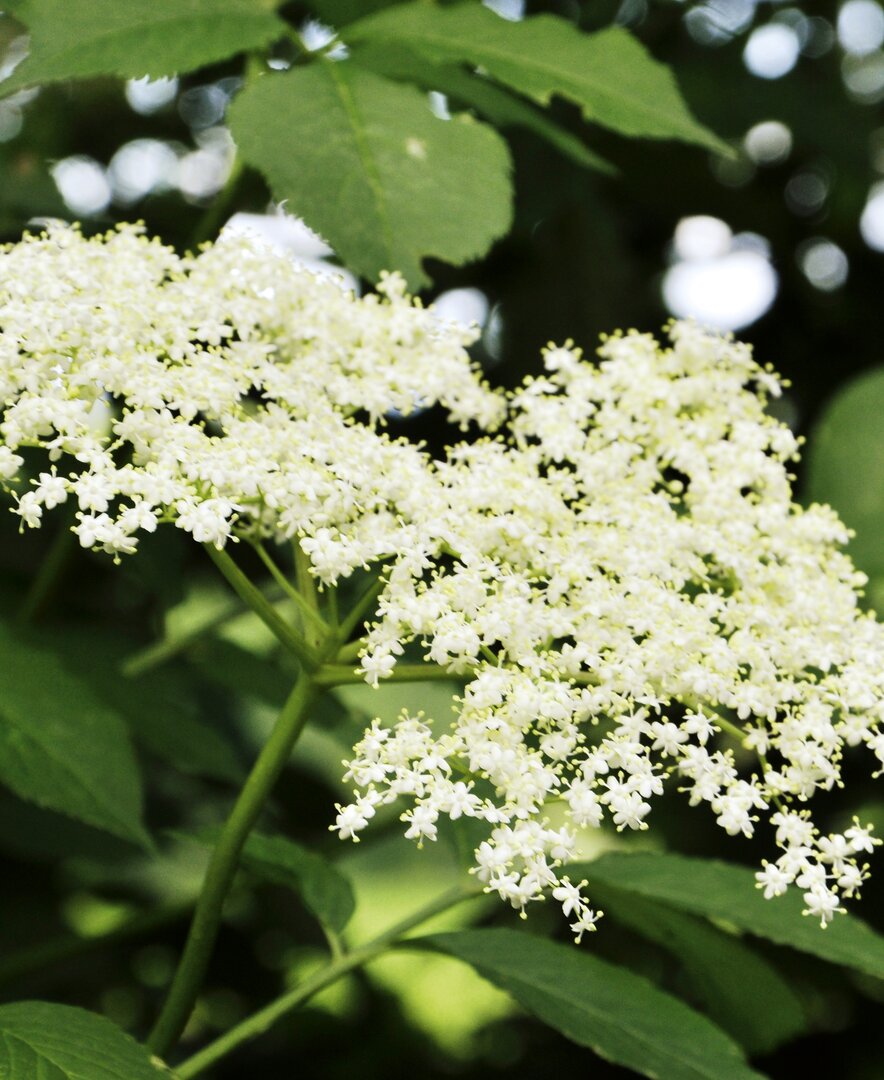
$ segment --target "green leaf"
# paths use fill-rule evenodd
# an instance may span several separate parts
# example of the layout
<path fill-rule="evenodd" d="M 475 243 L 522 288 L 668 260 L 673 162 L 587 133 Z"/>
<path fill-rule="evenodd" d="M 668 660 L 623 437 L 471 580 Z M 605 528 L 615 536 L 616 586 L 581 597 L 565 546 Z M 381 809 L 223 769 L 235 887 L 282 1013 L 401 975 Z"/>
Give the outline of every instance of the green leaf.
<path fill-rule="evenodd" d="M 582 166 L 610 173 L 616 172 L 612 165 L 586 147 L 581 140 L 557 124 L 535 106 L 479 74 L 470 74 L 454 64 L 433 64 L 401 45 L 369 42 L 353 52 L 353 61 L 389 78 L 411 81 L 427 89 L 441 92 L 460 104 L 474 109 L 499 127 L 521 127 L 537 134 L 565 156 Z"/>
<path fill-rule="evenodd" d="M 114 0 L 26 0 L 14 14 L 27 26 L 31 37 L 30 54 L 0 86 L 0 93 L 7 94 L 35 84 L 101 75 L 128 77 L 173 75 L 228 58 L 240 52 L 265 45 L 288 32 L 287 24 L 255 0 L 152 0 L 148 3 Z"/>
<path fill-rule="evenodd" d="M 714 1022 L 736 1039 L 750 1055 L 768 1053 L 801 1033 L 807 1026 L 805 1013 L 800 1000 L 789 983 L 774 966 L 744 942 L 701 919 L 615 888 L 593 889 L 593 899 L 602 904 L 610 918 L 670 952 L 681 965 L 693 997 Z"/>
<path fill-rule="evenodd" d="M 443 7 L 416 2 L 372 15 L 350 26 L 345 35 L 348 42 L 374 41 L 404 44 L 431 62 L 469 63 L 542 105 L 547 105 L 555 94 L 579 104 L 584 118 L 626 135 L 678 139 L 730 154 L 726 145 L 690 115 L 669 69 L 653 59 L 643 46 L 626 31 L 616 26 L 588 36 L 562 18 L 552 15 L 538 15 L 514 22 L 501 18 L 479 3 Z"/>
<path fill-rule="evenodd" d="M 884 938 L 853 915 L 838 915 L 824 930 L 816 920 L 801 915 L 803 903 L 800 891 L 791 889 L 785 896 L 767 900 L 755 885 L 754 871 L 715 860 L 692 858 L 674 854 L 640 853 L 630 854 L 611 852 L 592 862 L 568 866 L 571 878 L 586 877 L 589 881 L 589 895 L 594 883 L 607 884 L 642 897 L 662 902 L 680 910 L 724 921 L 738 929 L 877 977 L 884 977 Z"/>
<path fill-rule="evenodd" d="M 738 1046 L 713 1023 L 676 998 L 659 990 L 645 979 L 573 945 L 562 945 L 528 934 L 505 929 L 482 929 L 410 939 L 407 946 L 428 945 L 464 960 L 495 985 L 509 992 L 524 1008 L 574 1042 L 591 1048 L 601 1057 L 659 1080 L 759 1080 L 760 1074 L 748 1067 Z"/>
<path fill-rule="evenodd" d="M 86 682 L 100 699 L 124 719 L 134 740 L 152 754 L 186 773 L 235 783 L 243 779 L 244 771 L 240 756 L 232 742 L 223 732 L 200 718 L 194 686 L 179 670 L 154 670 L 142 677 L 125 677 L 120 669 L 130 647 L 125 640 L 77 626 L 62 633 L 28 633 L 28 639 L 40 644 L 45 641 L 72 673 Z"/>
<path fill-rule="evenodd" d="M 7 628 L 0 628 L 0 646 L 3 658 L 0 668 L 0 780 L 21 798 L 68 815 L 129 840 L 149 847 L 150 841 L 141 823 L 141 784 L 123 720 L 96 696 L 88 683 L 69 673 L 56 656 L 18 640 Z"/>
<path fill-rule="evenodd" d="M 171 1074 L 147 1050 L 105 1018 L 71 1006 L 32 1001 L 0 1006 L 0 1077 L 4 1080 L 154 1080 Z"/>
<path fill-rule="evenodd" d="M 242 866 L 264 880 L 289 888 L 297 892 L 310 912 L 321 922 L 337 933 L 347 925 L 355 907 L 355 898 L 349 881 L 330 861 L 291 840 L 281 837 L 271 837 L 253 833 L 246 842 L 241 857 Z M 176 834 L 183 838 L 213 847 L 220 833 L 219 829 L 205 829 L 196 834 Z"/>
<path fill-rule="evenodd" d="M 400 3 L 402 0 L 307 0 L 308 6 L 319 15 L 322 20 L 335 26 L 343 26 L 378 10 Z"/>
<path fill-rule="evenodd" d="M 268 74 L 243 90 L 230 108 L 230 124 L 244 161 L 265 173 L 274 195 L 322 235 L 352 269 L 374 282 L 382 270 L 400 270 L 413 289 L 429 282 L 420 263 L 429 255 L 458 265 L 480 257 L 510 227 L 511 211 L 510 157 L 503 139 L 490 128 L 464 115 L 445 122 L 433 116 L 424 93 L 363 70 L 350 62 L 318 62 L 281 74 Z"/>
<path fill-rule="evenodd" d="M 884 401 L 884 367 L 879 367 L 860 376 L 846 385 L 827 406 L 808 439 L 806 487 L 807 500 L 829 503 L 856 533 L 848 548 L 857 565 L 871 577 L 884 576 Z"/>

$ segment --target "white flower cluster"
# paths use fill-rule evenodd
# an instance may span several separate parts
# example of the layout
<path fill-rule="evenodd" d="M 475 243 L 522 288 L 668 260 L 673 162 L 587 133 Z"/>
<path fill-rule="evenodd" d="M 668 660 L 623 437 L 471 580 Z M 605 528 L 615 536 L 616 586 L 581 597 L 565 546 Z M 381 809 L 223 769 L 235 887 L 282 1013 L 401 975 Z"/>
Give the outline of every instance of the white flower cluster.
<path fill-rule="evenodd" d="M 0 478 L 18 487 L 17 512 L 27 526 L 40 526 L 44 511 L 73 499 L 79 542 L 117 555 L 136 551 L 139 532 L 153 532 L 160 521 L 172 521 L 200 542 L 222 547 L 236 531 L 282 540 L 301 535 L 319 575 L 327 582 L 396 550 L 397 519 L 410 516 L 427 470 L 420 448 L 384 435 L 377 422 L 392 409 L 404 414 L 440 402 L 456 423 L 494 426 L 503 416 L 503 401 L 477 381 L 465 349 L 474 335 L 440 321 L 407 298 L 401 278 L 387 276 L 376 294 L 358 300 L 331 281 L 297 270 L 287 258 L 240 236 L 182 258 L 132 225 L 87 241 L 76 229 L 59 225 L 0 251 Z M 48 453 L 45 466 L 23 490 L 24 452 L 37 446 Z"/>
<path fill-rule="evenodd" d="M 465 350 L 474 335 L 443 323 L 409 299 L 394 275 L 363 300 L 293 267 L 287 260 L 238 236 L 183 258 L 129 226 L 90 241 L 61 225 L 0 252 L 0 471 L 24 524 L 38 526 L 46 510 L 71 501 L 80 543 L 119 555 L 136 550 L 139 534 L 167 521 L 218 548 L 239 536 L 298 541 L 319 579 L 330 586 L 356 568 L 383 561 L 384 587 L 360 657 L 370 684 L 392 674 L 407 648 L 466 683 L 454 723 L 407 715 L 391 728 L 374 723 L 347 763 L 355 801 L 338 809 L 337 830 L 356 839 L 380 806 L 404 800 L 407 837 L 434 840 L 440 818 L 471 817 L 486 825 L 474 868 L 480 880 L 520 910 L 549 894 L 562 905 L 578 939 L 599 917 L 566 873 L 584 828 L 646 829 L 652 799 L 671 783 L 708 806 L 727 833 L 752 836 L 759 818 L 770 820 L 781 853 L 757 875 L 768 897 L 795 883 L 824 925 L 867 877 L 863 856 L 878 842 L 859 823 L 835 835 L 822 832 L 805 805 L 815 793 L 838 786 L 845 749 L 863 744 L 884 764 L 884 628 L 857 606 L 864 579 L 840 550 L 848 533 L 830 508 L 793 504 L 787 464 L 798 452 L 795 437 L 765 412 L 766 396 L 780 392 L 775 376 L 755 365 L 747 348 L 683 323 L 672 327 L 670 349 L 637 332 L 607 339 L 593 364 L 571 346 L 546 350 L 546 373 L 507 398 L 480 383 Z M 487 433 L 434 459 L 421 446 L 389 437 L 384 417 L 439 403 L 462 429 L 472 422 Z"/>
<path fill-rule="evenodd" d="M 594 365 L 569 346 L 546 351 L 547 376 L 531 380 L 511 397 L 507 435 L 456 448 L 435 468 L 440 487 L 428 490 L 410 547 L 393 566 L 361 662 L 370 680 L 389 673 L 408 641 L 421 642 L 428 659 L 466 678 L 455 724 L 439 732 L 422 718 L 406 717 L 394 729 L 371 728 L 348 767 L 359 797 L 338 819 L 342 835 L 355 835 L 381 804 L 408 797 L 408 836 L 433 839 L 440 816 L 469 815 L 489 823 L 489 835 L 476 852 L 478 878 L 519 909 L 549 893 L 561 902 L 578 938 L 597 918 L 562 868 L 577 852 L 579 830 L 609 821 L 618 829 L 646 829 L 652 801 L 668 782 L 688 792 L 692 806 L 706 802 L 727 834 L 753 836 L 759 817 L 770 820 L 781 854 L 757 875 L 768 898 L 794 884 L 803 891 L 807 910 L 825 924 L 868 875 L 862 858 L 877 842 L 858 822 L 840 834 L 821 833 L 805 805 L 815 792 L 839 786 L 845 749 L 863 744 L 884 764 L 884 627 L 858 608 L 858 591 L 866 581 L 839 549 L 849 534 L 829 507 L 794 505 L 786 464 L 798 451 L 795 437 L 765 411 L 766 397 L 780 392 L 775 376 L 755 364 L 748 348 L 683 323 L 672 326 L 670 349 L 637 332 L 606 340 Z"/>

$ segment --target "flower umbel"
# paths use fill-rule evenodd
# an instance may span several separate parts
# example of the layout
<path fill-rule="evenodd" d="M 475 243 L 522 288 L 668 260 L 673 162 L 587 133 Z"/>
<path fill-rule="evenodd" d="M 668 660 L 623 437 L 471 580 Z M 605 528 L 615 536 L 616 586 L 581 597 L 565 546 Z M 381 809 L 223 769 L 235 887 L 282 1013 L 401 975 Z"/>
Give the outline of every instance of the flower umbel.
<path fill-rule="evenodd" d="M 369 684 L 391 676 L 409 647 L 465 684 L 453 722 L 405 715 L 393 726 L 371 725 L 347 765 L 355 801 L 339 810 L 337 830 L 355 840 L 382 805 L 402 801 L 406 835 L 420 843 L 436 839 L 440 818 L 472 817 L 486 825 L 473 868 L 479 879 L 520 911 L 549 895 L 561 905 L 578 939 L 599 917 L 565 869 L 585 828 L 647 829 L 654 797 L 673 785 L 708 807 L 727 834 L 750 836 L 764 822 L 780 854 L 757 874 L 769 898 L 797 885 L 823 925 L 860 889 L 876 841 L 861 823 L 831 834 L 811 815 L 812 796 L 841 784 L 844 755 L 862 745 L 884 766 L 884 628 L 857 605 L 864 580 L 841 550 L 848 532 L 829 507 L 794 504 L 787 465 L 799 450 L 796 438 L 764 409 L 779 385 L 742 344 L 676 322 L 667 347 L 636 331 L 608 338 L 593 364 L 569 344 L 546 351 L 547 372 L 506 397 L 481 384 L 465 350 L 473 338 L 411 301 L 394 275 L 362 300 L 239 237 L 183 258 L 129 226 L 88 241 L 73 229 L 55 227 L 0 254 L 0 379 L 2 387 L 0 478 L 14 494 L 23 526 L 39 526 L 46 511 L 71 501 L 80 543 L 120 556 L 136 551 L 140 535 L 167 521 L 218 549 L 239 537 L 299 543 L 318 579 L 330 587 L 357 568 L 383 562 L 383 588 L 359 657 Z M 385 417 L 434 404 L 485 434 L 434 459 L 422 446 L 389 435 Z"/>

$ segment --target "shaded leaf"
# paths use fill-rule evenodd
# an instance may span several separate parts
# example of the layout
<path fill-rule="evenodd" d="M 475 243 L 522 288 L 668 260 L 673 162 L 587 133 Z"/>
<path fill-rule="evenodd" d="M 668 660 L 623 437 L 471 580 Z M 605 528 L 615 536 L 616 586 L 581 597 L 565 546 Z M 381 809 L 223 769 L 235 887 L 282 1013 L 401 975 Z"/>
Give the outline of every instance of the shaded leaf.
<path fill-rule="evenodd" d="M 253 833 L 247 840 L 242 852 L 241 864 L 261 879 L 292 889 L 297 892 L 310 912 L 321 922 L 336 932 L 343 930 L 353 913 L 355 900 L 350 882 L 329 860 L 287 838 L 266 836 Z M 220 834 L 220 829 L 205 829 L 196 834 L 175 834 L 182 838 L 213 847 Z"/>
<path fill-rule="evenodd" d="M 15 16 L 27 26 L 31 39 L 29 55 L 0 86 L 0 94 L 6 94 L 35 84 L 100 75 L 114 75 L 124 77 L 167 76 L 193 69 L 266 44 L 284 34 L 288 29 L 285 23 L 255 0 L 152 0 L 148 3 L 122 3 L 118 0 L 26 0 L 15 9 Z"/>
<path fill-rule="evenodd" d="M 147 1050 L 105 1018 L 75 1007 L 32 1001 L 0 1006 L 0 1075 L 5 1080 L 139 1080 L 155 1080 L 169 1074 Z"/>
<path fill-rule="evenodd" d="M 180 672 L 172 669 L 154 670 L 137 677 L 126 677 L 119 671 L 130 647 L 125 640 L 78 627 L 63 633 L 29 631 L 28 637 L 38 643 L 47 641 L 70 671 L 88 683 L 95 694 L 125 720 L 133 739 L 151 753 L 185 773 L 234 782 L 243 779 L 244 771 L 237 749 L 225 733 L 200 718 L 193 686 Z"/>
<path fill-rule="evenodd" d="M 655 988 L 649 981 L 575 946 L 559 944 L 524 933 L 503 929 L 482 929 L 410 939 L 407 946 L 428 945 L 464 960 L 490 981 L 508 992 L 527 1010 L 571 1040 L 591 1048 L 606 1059 L 660 1080 L 759 1080 L 760 1075 L 748 1066 L 738 1046 L 710 1021 L 678 999 Z"/>
<path fill-rule="evenodd" d="M 565 97 L 580 106 L 584 118 L 630 136 L 681 139 L 729 154 L 729 148 L 690 115 L 669 69 L 654 60 L 642 45 L 621 27 L 612 27 L 589 36 L 561 17 L 542 14 L 514 22 L 499 17 L 483 5 L 465 4 L 443 7 L 416 2 L 368 16 L 346 29 L 347 42 L 373 41 L 404 44 L 432 62 L 468 63 L 544 106 L 555 96 Z"/>
<path fill-rule="evenodd" d="M 670 952 L 681 964 L 694 997 L 711 1019 L 731 1035 L 751 1054 L 767 1053 L 800 1034 L 806 1027 L 806 1016 L 800 1000 L 788 982 L 771 963 L 740 939 L 713 926 L 706 921 L 618 889 L 595 887 L 592 898 L 604 906 L 607 916 Z"/>
<path fill-rule="evenodd" d="M 784 896 L 767 900 L 755 885 L 754 871 L 715 860 L 694 858 L 673 854 L 643 853 L 628 854 L 611 852 L 592 862 L 569 866 L 570 876 L 588 878 L 590 891 L 594 883 L 608 884 L 643 897 L 661 901 L 677 909 L 725 921 L 736 928 L 839 964 L 884 978 L 884 938 L 859 919 L 850 915 L 839 915 L 823 930 L 815 919 L 802 916 L 803 901 L 799 890 L 791 890 Z"/>
<path fill-rule="evenodd" d="M 495 239 L 507 232 L 511 218 L 510 158 L 505 143 L 494 130 L 464 115 L 447 122 L 433 116 L 424 93 L 362 69 L 350 62 L 319 62 L 281 74 L 268 74 L 243 90 L 230 108 L 230 124 L 244 161 L 265 173 L 275 197 L 322 235 L 352 269 L 374 282 L 383 270 L 399 270 L 414 289 L 429 282 L 421 263 L 429 255 L 458 265 L 483 256 Z"/>
<path fill-rule="evenodd" d="M 862 375 L 845 386 L 826 407 L 808 440 L 806 488 L 807 499 L 830 504 L 856 533 L 848 548 L 859 568 L 872 577 L 884 576 L 884 399 L 884 368 L 879 367 Z"/>
<path fill-rule="evenodd" d="M 150 841 L 141 823 L 141 783 L 124 724 L 120 716 L 99 699 L 87 682 L 69 673 L 56 656 L 17 639 L 6 627 L 0 629 L 3 661 L 0 667 L 0 780 L 21 798 L 76 818 L 124 838 L 149 846 Z"/>

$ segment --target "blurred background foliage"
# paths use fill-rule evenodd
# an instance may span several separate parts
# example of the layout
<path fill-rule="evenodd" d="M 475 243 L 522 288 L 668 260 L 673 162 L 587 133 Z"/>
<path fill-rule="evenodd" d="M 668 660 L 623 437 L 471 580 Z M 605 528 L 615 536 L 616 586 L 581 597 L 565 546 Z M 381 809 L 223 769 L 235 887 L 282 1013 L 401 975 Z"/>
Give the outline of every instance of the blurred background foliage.
<path fill-rule="evenodd" d="M 451 317 L 478 320 L 484 333 L 476 354 L 493 381 L 510 386 L 537 369 L 540 346 L 570 337 L 590 351 L 601 332 L 621 326 L 657 330 L 669 316 L 691 314 L 749 340 L 792 383 L 776 410 L 809 441 L 797 473 L 799 497 L 830 500 L 855 529 L 854 556 L 870 576 L 869 601 L 884 607 L 884 113 L 884 10 L 876 0 L 813 4 L 746 0 L 561 0 L 545 3 L 496 0 L 491 6 L 510 19 L 545 10 L 592 30 L 617 23 L 627 26 L 673 71 L 694 114 L 735 149 L 730 160 L 673 142 L 634 142 L 594 129 L 588 145 L 615 165 L 616 176 L 584 170 L 527 131 L 511 132 L 517 194 L 513 229 L 483 260 L 460 268 L 432 262 L 426 296 Z M 142 748 L 155 830 L 217 823 L 230 801 L 226 783 L 250 761 L 282 694 L 271 642 L 252 615 L 233 615 L 201 552 L 163 532 L 119 568 L 93 554 L 61 550 L 48 529 L 21 539 L 10 514 L 0 517 L 2 605 L 8 616 L 31 603 L 33 641 L 63 648 L 65 661 L 109 699 L 121 696 L 114 672 L 156 638 L 216 622 L 220 633 L 125 687 L 118 703 Z M 236 157 L 224 114 L 243 72 L 235 59 L 180 79 L 128 81 L 99 78 L 26 91 L 0 102 L 0 234 L 14 242 L 34 218 L 81 219 L 88 230 L 135 218 L 179 249 L 217 231 L 237 213 L 307 263 L 335 264 L 328 246 L 272 207 L 263 178 L 247 169 L 233 188 L 225 186 Z M 70 1001 L 98 1010 L 139 1033 L 150 1022 L 171 973 L 204 856 L 191 845 L 164 845 L 161 859 L 2 793 L 0 809 L 3 890 L 0 896 L 0 995 Z M 399 955 L 378 962 L 321 995 L 251 1048 L 211 1073 L 220 1080 L 244 1076 L 319 1078 L 543 1076 L 586 1069 L 599 1078 L 625 1075 L 520 1014 L 510 1001 L 452 959 Z M 337 856 L 358 882 L 357 928 L 367 933 L 436 893 L 459 859 L 455 842 L 419 852 L 400 839 L 394 818 L 379 843 L 340 850 L 325 831 L 355 724 L 332 708 L 308 734 L 271 810 L 275 827 Z M 189 1038 L 192 1045 L 247 1015 L 314 963 L 324 943 L 291 891 L 242 878 Z M 802 1071 L 853 1080 L 884 1077 L 880 1025 L 884 985 L 768 945 L 799 994 L 812 1034 L 754 1060 L 763 1073 L 787 1080 Z M 654 836 L 680 852 L 754 862 L 764 853 L 748 841 L 725 839 L 709 818 L 672 798 L 657 814 Z M 676 956 L 609 918 L 589 947 L 692 999 L 687 971 Z M 834 817 L 858 812 L 884 827 L 881 789 L 859 775 L 831 798 Z M 30 582 L 47 555 L 67 563 L 56 592 L 34 598 Z M 20 24 L 0 16 L 0 64 L 7 73 L 21 54 Z M 291 3 L 283 12 L 309 39 L 324 40 L 316 7 Z M 860 914 L 884 930 L 884 885 L 879 872 L 865 894 Z M 347 703 L 364 712 L 402 707 L 398 686 L 395 702 L 355 689 Z M 563 128 L 586 136 L 577 109 L 557 100 L 552 111 Z M 329 21 L 382 5 L 328 0 L 323 11 Z M 553 913 L 531 912 L 532 928 L 562 935 Z M 431 689 L 442 715 L 454 686 Z M 415 706 L 430 709 L 427 687 L 414 687 Z M 434 432 L 432 415 L 409 426 Z M 245 683 L 250 691 L 242 701 L 228 691 Z"/>

